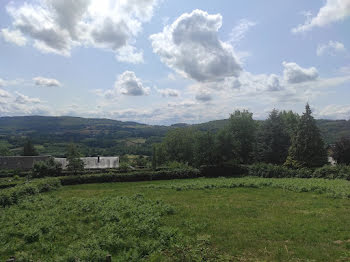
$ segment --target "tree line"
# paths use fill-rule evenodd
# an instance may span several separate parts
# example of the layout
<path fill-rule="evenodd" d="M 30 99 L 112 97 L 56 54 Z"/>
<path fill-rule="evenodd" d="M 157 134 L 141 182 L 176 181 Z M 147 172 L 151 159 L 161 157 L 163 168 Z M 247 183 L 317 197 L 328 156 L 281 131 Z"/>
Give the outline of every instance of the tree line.
<path fill-rule="evenodd" d="M 180 162 L 197 167 L 204 165 L 249 164 L 260 162 L 282 165 L 293 168 L 298 168 L 307 167 L 311 168 L 323 166 L 328 163 L 327 149 L 317 126 L 311 110 L 309 104 L 306 104 L 305 111 L 301 116 L 291 111 L 279 111 L 273 108 L 266 121 L 254 121 L 252 113 L 247 110 L 238 110 L 231 114 L 227 126 L 216 132 L 206 132 L 198 131 L 192 128 L 180 128 L 169 131 L 161 143 L 155 144 L 153 148 L 153 156 L 152 163 L 153 167 L 160 166 L 172 161 Z M 339 163 L 350 164 L 349 156 L 350 144 L 349 139 L 344 138 L 337 143 L 333 149 L 333 155 Z"/>

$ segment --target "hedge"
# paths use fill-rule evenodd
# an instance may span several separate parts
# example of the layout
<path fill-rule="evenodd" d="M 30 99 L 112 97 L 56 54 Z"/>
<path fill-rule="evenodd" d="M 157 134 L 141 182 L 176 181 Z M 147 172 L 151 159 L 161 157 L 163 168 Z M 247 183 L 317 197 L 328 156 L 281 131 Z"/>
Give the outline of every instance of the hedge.
<path fill-rule="evenodd" d="M 60 177 L 61 185 L 71 185 L 93 183 L 118 182 L 133 182 L 142 181 L 163 180 L 180 179 L 195 178 L 200 177 L 200 171 L 197 169 L 187 168 L 189 169 L 185 169 L 154 171 L 138 171 L 127 173 L 117 173 L 99 174 L 76 176 L 72 176 Z"/>
<path fill-rule="evenodd" d="M 45 179 L 40 179 L 36 180 L 7 189 L 1 190 L 0 193 L 0 206 L 4 207 L 16 204 L 20 201 L 31 195 L 35 195 L 40 193 L 49 191 L 54 190 L 61 186 L 60 180 L 56 178 L 49 178 Z"/>
<path fill-rule="evenodd" d="M 201 176 L 206 177 L 239 177 L 244 176 L 247 172 L 247 170 L 244 166 L 240 165 L 204 165 L 200 167 Z"/>
<path fill-rule="evenodd" d="M 323 167 L 314 169 L 307 168 L 295 169 L 290 169 L 284 166 L 273 165 L 273 164 L 260 163 L 258 164 L 254 164 L 246 167 L 248 171 L 248 176 L 254 176 L 268 178 L 313 178 L 336 179 L 345 179 L 350 180 L 350 166 L 346 166 L 338 165 L 335 166 L 327 165 Z"/>

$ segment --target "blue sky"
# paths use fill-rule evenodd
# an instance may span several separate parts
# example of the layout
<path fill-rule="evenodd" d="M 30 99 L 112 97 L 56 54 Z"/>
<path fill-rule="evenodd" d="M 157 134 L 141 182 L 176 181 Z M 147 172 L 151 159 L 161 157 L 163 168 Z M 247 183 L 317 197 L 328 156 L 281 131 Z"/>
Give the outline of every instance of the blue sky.
<path fill-rule="evenodd" d="M 29 115 L 67 115 L 87 117 L 101 117 L 137 121 L 150 124 L 196 123 L 225 118 L 236 109 L 247 109 L 253 112 L 256 119 L 264 119 L 273 108 L 302 112 L 306 102 L 310 102 L 316 118 L 350 119 L 350 0 L 304 1 L 300 0 L 238 1 L 223 0 L 219 1 L 149 0 L 48 0 L 16 1 L 2 0 L 0 6 L 0 116 Z"/>

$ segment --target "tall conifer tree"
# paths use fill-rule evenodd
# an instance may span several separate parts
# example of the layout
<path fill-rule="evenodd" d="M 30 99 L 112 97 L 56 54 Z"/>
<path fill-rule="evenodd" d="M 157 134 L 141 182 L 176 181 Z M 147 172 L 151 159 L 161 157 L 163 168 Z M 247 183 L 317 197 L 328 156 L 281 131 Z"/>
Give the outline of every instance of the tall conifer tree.
<path fill-rule="evenodd" d="M 312 112 L 308 103 L 306 105 L 306 110 L 301 117 L 295 134 L 292 140 L 292 144 L 289 150 L 288 157 L 285 164 L 288 166 L 299 167 L 318 167 L 323 165 L 327 163 L 327 153 L 319 130 L 316 125 L 316 122 L 312 115 Z"/>

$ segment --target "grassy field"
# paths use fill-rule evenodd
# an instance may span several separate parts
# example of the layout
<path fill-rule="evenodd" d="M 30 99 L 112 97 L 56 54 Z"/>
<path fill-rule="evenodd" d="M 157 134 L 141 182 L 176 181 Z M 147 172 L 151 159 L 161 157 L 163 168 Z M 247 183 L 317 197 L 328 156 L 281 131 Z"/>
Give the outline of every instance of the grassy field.
<path fill-rule="evenodd" d="M 1 242 L 5 244 L 0 247 L 0 260 L 2 261 L 14 254 L 19 258 L 29 258 L 44 261 L 73 261 L 78 257 L 88 261 L 101 261 L 109 252 L 116 261 L 138 261 L 142 258 L 152 261 L 350 261 L 350 201 L 345 193 L 336 195 L 323 188 L 346 191 L 350 188 L 349 181 L 341 181 L 286 179 L 261 179 L 257 178 L 219 179 L 205 179 L 123 183 L 95 184 L 63 187 L 57 191 L 34 197 L 16 206 L 0 210 Z"/>

